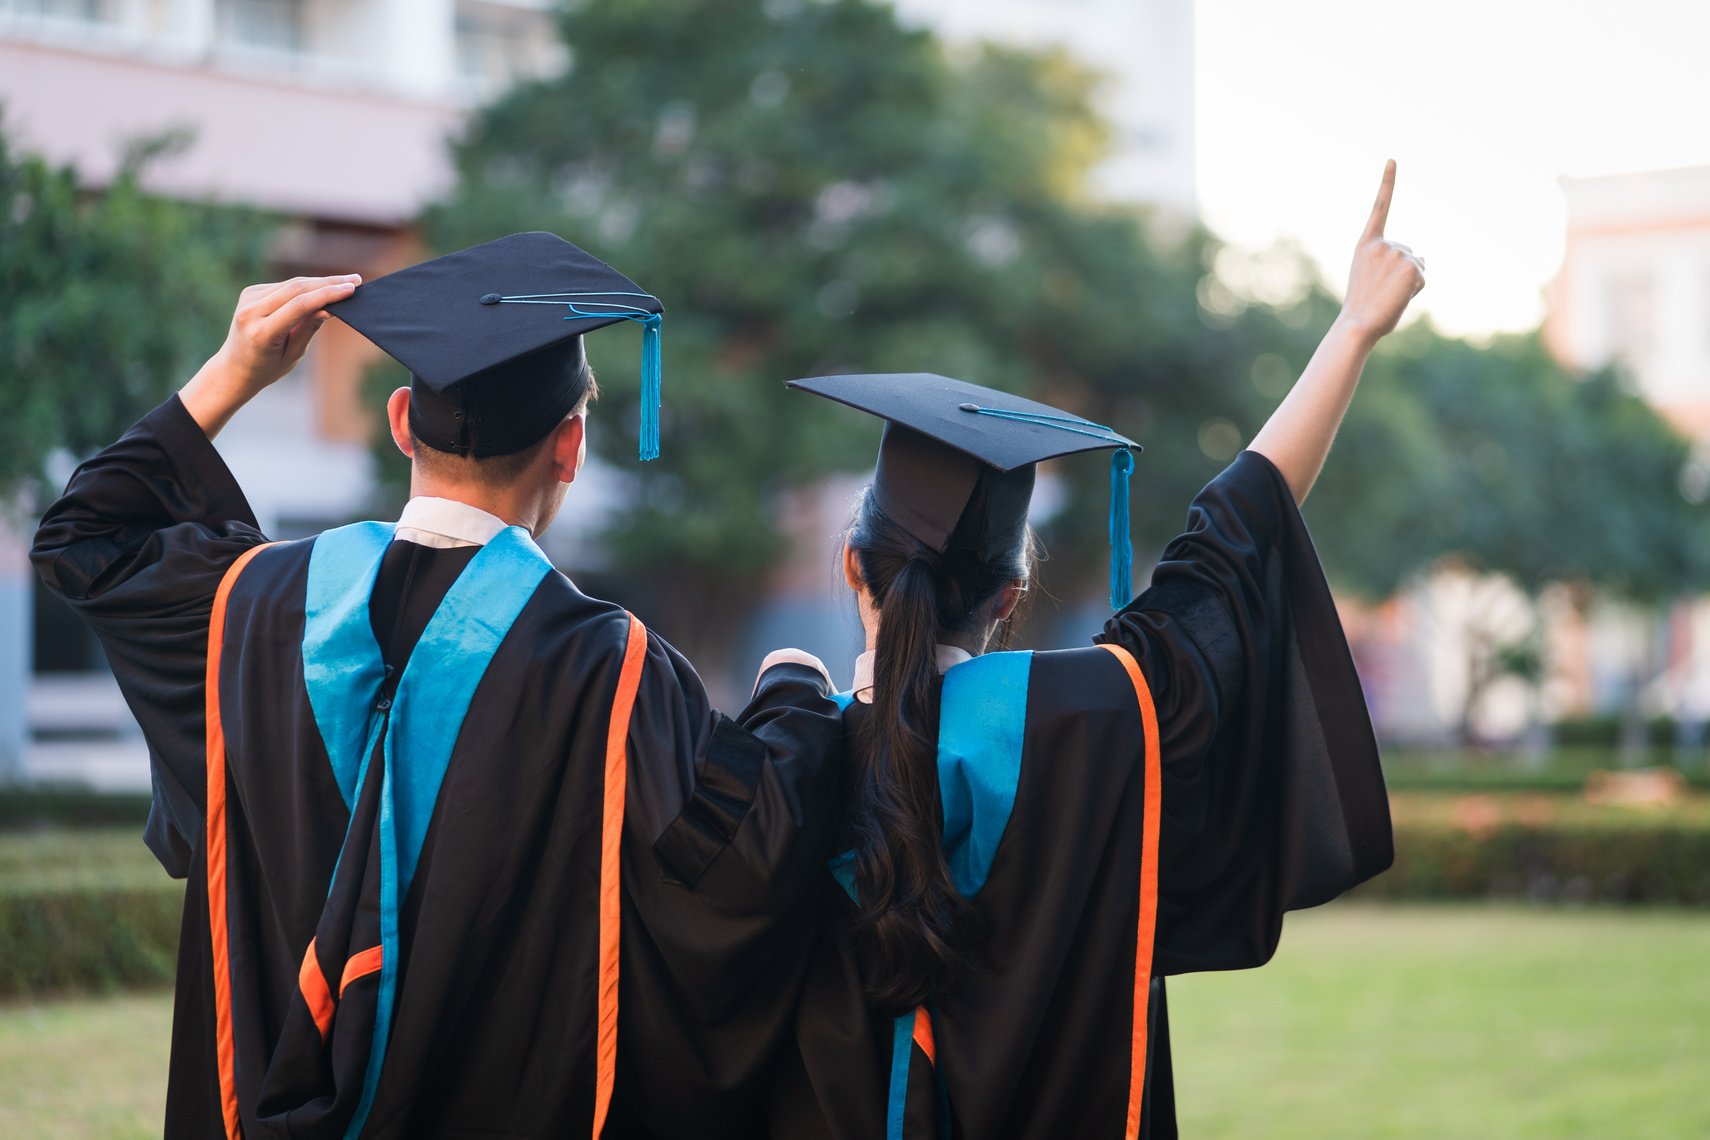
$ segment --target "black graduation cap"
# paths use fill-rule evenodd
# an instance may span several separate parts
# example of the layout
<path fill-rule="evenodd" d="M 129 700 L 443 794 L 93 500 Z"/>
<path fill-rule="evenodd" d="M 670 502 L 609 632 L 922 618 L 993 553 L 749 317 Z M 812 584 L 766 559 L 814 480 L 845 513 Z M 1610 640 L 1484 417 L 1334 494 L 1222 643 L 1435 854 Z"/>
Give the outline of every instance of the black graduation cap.
<path fill-rule="evenodd" d="M 458 454 L 484 456 L 515 453 L 538 441 L 567 414 L 586 387 L 587 367 L 581 335 L 623 320 L 643 325 L 641 459 L 658 457 L 661 302 L 614 269 L 553 233 L 532 232 L 515 234 L 433 259 L 358 286 L 350 298 L 327 307 L 412 372 L 411 427 L 428 446 Z"/>
<path fill-rule="evenodd" d="M 879 509 L 919 540 L 942 553 L 954 541 L 987 557 L 1013 547 L 1024 528 L 1037 462 L 1086 451 L 1112 449 L 1110 526 L 1112 609 L 1123 607 L 1131 600 L 1131 542 L 1129 532 L 1128 479 L 1138 445 L 1113 430 L 1033 400 L 933 373 L 815 376 L 786 384 L 886 419 L 872 490 Z"/>

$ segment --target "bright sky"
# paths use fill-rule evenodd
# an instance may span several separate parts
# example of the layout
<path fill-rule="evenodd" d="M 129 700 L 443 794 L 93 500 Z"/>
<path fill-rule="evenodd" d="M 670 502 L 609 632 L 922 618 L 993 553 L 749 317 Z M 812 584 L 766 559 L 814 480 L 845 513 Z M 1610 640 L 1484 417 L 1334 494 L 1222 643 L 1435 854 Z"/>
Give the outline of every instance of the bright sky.
<path fill-rule="evenodd" d="M 1560 264 L 1565 213 L 1558 177 L 1710 164 L 1710 2 L 1684 0 L 1198 0 L 1196 36 L 1198 190 L 1203 217 L 1225 239 L 1252 248 L 1290 237 L 1305 247 L 1338 290 L 1386 157 L 1396 157 L 1400 170 L 1388 235 L 1413 247 L 1428 262 L 1428 286 L 1417 302 L 1447 331 L 1463 334 L 1530 327 L 1542 317 L 1541 290 Z"/>

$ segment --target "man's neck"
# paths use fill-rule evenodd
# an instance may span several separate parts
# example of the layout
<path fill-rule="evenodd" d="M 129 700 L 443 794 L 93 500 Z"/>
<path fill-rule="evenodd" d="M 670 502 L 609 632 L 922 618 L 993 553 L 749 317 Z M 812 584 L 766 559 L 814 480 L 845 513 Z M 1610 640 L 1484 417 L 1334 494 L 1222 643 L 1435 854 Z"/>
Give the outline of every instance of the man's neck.
<path fill-rule="evenodd" d="M 482 510 L 504 521 L 508 525 L 522 527 L 534 535 L 539 517 L 539 507 L 530 501 L 531 497 L 507 489 L 503 490 L 436 480 L 417 469 L 412 474 L 410 493 L 412 498 L 428 496 L 456 501 Z"/>

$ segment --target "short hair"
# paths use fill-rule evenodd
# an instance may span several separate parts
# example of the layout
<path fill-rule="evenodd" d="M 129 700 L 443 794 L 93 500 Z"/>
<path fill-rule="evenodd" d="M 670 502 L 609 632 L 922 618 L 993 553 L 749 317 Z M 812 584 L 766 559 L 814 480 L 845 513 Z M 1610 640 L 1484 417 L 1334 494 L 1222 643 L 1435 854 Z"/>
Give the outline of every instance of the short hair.
<path fill-rule="evenodd" d="M 499 487 L 515 482 L 531 467 L 553 438 L 553 432 L 549 431 L 539 440 L 519 451 L 501 455 L 483 456 L 462 456 L 430 446 L 417 437 L 412 425 L 409 431 L 415 462 L 421 464 L 424 470 L 448 480 L 469 482 L 488 487 Z M 586 389 L 565 417 L 582 414 L 598 396 L 598 384 L 590 367 L 586 372 Z"/>

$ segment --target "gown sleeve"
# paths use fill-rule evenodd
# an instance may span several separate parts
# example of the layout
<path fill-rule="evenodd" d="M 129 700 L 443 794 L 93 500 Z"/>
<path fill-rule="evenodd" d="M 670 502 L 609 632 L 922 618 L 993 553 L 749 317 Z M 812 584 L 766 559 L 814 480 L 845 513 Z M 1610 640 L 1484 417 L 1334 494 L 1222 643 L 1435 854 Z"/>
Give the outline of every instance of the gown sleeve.
<path fill-rule="evenodd" d="M 205 791 L 204 689 L 208 628 L 213 599 L 224 573 L 244 551 L 264 541 L 244 494 L 210 441 L 175 395 L 140 420 L 128 433 L 77 469 L 60 499 L 48 509 L 36 534 L 30 558 L 48 589 L 67 602 L 97 634 L 126 700 L 141 727 L 150 750 L 153 799 L 145 841 L 169 872 L 181 878 L 187 872 L 191 840 L 200 830 Z"/>
<path fill-rule="evenodd" d="M 665 642 L 652 638 L 631 732 L 630 803 L 626 806 L 625 921 L 620 1008 L 622 1031 L 643 1050 L 621 1048 L 613 1119 L 620 1135 L 739 1137 L 754 1135 L 763 1089 L 796 1007 L 814 928 L 807 898 L 830 853 L 842 726 L 828 683 L 816 669 L 796 664 L 774 666 L 760 676 L 749 705 L 733 719 L 712 710 L 690 665 Z M 673 758 L 655 726 L 680 717 L 683 749 Z"/>
<path fill-rule="evenodd" d="M 1364 696 L 1320 565 L 1292 495 L 1272 463 L 1255 452 L 1244 452 L 1194 499 L 1184 532 L 1165 548 L 1149 588 L 1111 618 L 1099 640 L 1121 644 L 1137 657 L 1156 700 L 1162 753 L 1159 914 L 1154 973 L 1253 967 L 1267 961 L 1277 946 L 1284 911 L 1318 905 L 1389 867 L 1394 855 L 1388 801 Z"/>

